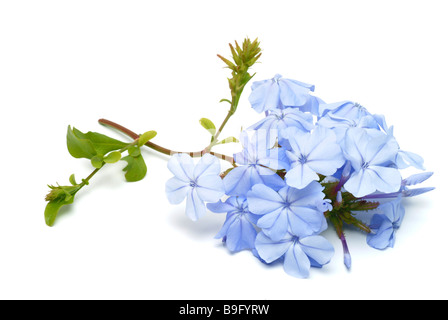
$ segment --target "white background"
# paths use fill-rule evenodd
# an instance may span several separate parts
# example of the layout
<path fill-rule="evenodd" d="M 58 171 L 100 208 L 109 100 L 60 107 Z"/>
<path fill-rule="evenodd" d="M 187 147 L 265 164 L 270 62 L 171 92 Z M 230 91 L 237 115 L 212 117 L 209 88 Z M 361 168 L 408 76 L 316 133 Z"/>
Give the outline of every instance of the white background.
<path fill-rule="evenodd" d="M 15 1 L 0 1 L 0 103 L 1 163 L 0 186 L 0 299 L 432 299 L 447 298 L 448 218 L 446 203 L 446 130 L 448 51 L 446 37 L 448 26 L 446 1 L 358 1 L 240 1 L 91 1 Z M 361 103 L 373 113 L 385 114 L 402 148 L 423 155 L 428 170 L 436 173 L 424 186 L 435 186 L 437 190 L 406 202 L 407 217 L 398 233 L 395 248 L 379 252 L 367 246 L 364 235 L 356 231 L 346 232 L 354 263 L 351 272 L 344 268 L 340 243 L 330 228 L 325 234 L 337 249 L 333 261 L 322 269 L 312 269 L 310 279 L 301 280 L 288 276 L 279 265 L 268 268 L 247 252 L 231 254 L 214 238 L 226 216 L 211 214 L 194 224 L 184 214 L 184 206 L 170 206 L 164 194 L 164 183 L 171 175 L 166 166 L 167 157 L 158 155 L 149 150 L 143 152 L 149 167 L 147 178 L 137 183 L 126 183 L 122 174 L 123 162 L 105 168 L 78 195 L 74 205 L 62 212 L 53 229 L 45 225 L 43 215 L 48 184 L 68 184 L 68 177 L 74 172 L 79 180 L 91 172 L 89 161 L 72 159 L 66 150 L 65 137 L 67 126 L 72 125 L 83 131 L 98 131 L 120 139 L 125 137 L 99 125 L 98 118 L 108 118 L 141 133 L 148 130 L 158 131 L 155 142 L 171 148 L 192 151 L 201 150 L 210 139 L 197 122 L 203 116 L 220 123 L 227 113 L 227 105 L 217 101 L 228 97 L 227 78 L 229 72 L 215 54 L 229 55 L 228 42 L 259 37 L 263 51 L 261 62 L 255 66 L 256 80 L 271 78 L 276 74 L 316 85 L 316 94 L 329 103 L 348 99 Z M 234 135 L 260 118 L 251 108 L 247 99 L 250 89 L 243 94 L 239 109 L 222 135 Z M 233 149 L 222 149 L 230 155 Z"/>

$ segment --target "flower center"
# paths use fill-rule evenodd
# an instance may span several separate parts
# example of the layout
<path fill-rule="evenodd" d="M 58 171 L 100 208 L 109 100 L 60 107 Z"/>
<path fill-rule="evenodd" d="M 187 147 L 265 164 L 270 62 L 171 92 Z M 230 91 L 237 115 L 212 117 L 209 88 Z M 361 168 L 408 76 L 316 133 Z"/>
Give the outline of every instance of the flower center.
<path fill-rule="evenodd" d="M 364 162 L 361 167 L 363 169 L 367 169 L 369 166 L 369 162 Z"/>
<path fill-rule="evenodd" d="M 307 156 L 302 154 L 301 154 L 298 159 L 298 161 L 302 164 L 306 163 L 307 161 Z"/>
<path fill-rule="evenodd" d="M 190 187 L 194 188 L 197 187 L 197 183 L 194 181 L 190 181 Z"/>

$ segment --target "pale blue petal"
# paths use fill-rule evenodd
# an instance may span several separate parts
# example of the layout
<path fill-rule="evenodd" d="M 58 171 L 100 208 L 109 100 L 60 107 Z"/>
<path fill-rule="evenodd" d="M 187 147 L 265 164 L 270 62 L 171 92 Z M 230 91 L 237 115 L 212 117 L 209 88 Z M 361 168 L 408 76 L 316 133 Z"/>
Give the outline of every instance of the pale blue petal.
<path fill-rule="evenodd" d="M 352 166 L 356 170 L 354 171 L 359 171 L 364 163 L 365 163 L 364 154 L 367 148 L 367 145 L 370 139 L 367 136 L 367 134 L 364 129 L 360 128 L 354 128 L 347 130 L 344 142 L 344 153 L 346 158 L 350 161 Z"/>
<path fill-rule="evenodd" d="M 419 184 L 425 181 L 430 178 L 433 174 L 433 172 L 426 172 L 422 173 L 416 174 L 410 176 L 403 181 L 403 185 L 405 185 L 409 186 Z"/>
<path fill-rule="evenodd" d="M 293 107 L 299 107 L 305 105 L 309 101 L 310 97 L 310 87 L 303 87 L 300 83 L 287 79 L 280 79 L 278 83 L 280 88 L 280 97 L 281 101 L 284 106 Z"/>
<path fill-rule="evenodd" d="M 217 202 L 221 197 L 225 195 L 224 188 L 224 184 L 222 180 L 219 176 L 211 175 L 200 176 L 200 177 L 197 181 L 197 191 L 199 198 L 207 202 Z"/>
<path fill-rule="evenodd" d="M 219 201 L 215 203 L 209 203 L 207 204 L 207 208 L 211 211 L 215 213 L 227 213 L 232 211 L 235 210 L 235 207 L 227 201 L 231 198 L 229 198 L 226 202 L 222 202 L 222 200 Z"/>
<path fill-rule="evenodd" d="M 291 246 L 293 243 L 290 238 L 283 239 L 277 242 L 272 241 L 271 239 L 262 232 L 259 232 L 256 238 L 255 243 L 255 247 L 259 256 L 267 263 L 271 263 L 277 260 L 283 256 Z"/>
<path fill-rule="evenodd" d="M 290 246 L 288 250 L 285 254 L 284 263 L 284 269 L 286 273 L 292 276 L 299 278 L 308 278 L 311 265 L 310 261 L 305 253 L 302 249 L 300 245 L 296 243 L 296 244 Z"/>
<path fill-rule="evenodd" d="M 372 165 L 382 166 L 394 162 L 398 152 L 398 145 L 395 139 L 392 137 L 384 135 L 384 136 L 374 138 L 369 142 L 368 147 L 364 155 L 364 160 Z"/>
<path fill-rule="evenodd" d="M 292 207 L 288 215 L 291 231 L 293 235 L 302 237 L 303 236 L 309 236 L 313 234 L 318 232 L 321 228 L 323 222 L 321 221 L 325 218 L 322 212 L 318 211 L 315 209 L 304 207 Z"/>
<path fill-rule="evenodd" d="M 305 238 L 301 238 L 299 242 L 302 249 L 308 257 L 312 259 L 321 266 L 325 265 L 329 263 L 333 257 L 335 252 L 334 248 L 328 240 L 321 236 L 310 236 Z"/>
<path fill-rule="evenodd" d="M 352 102 L 350 101 L 340 101 L 342 102 L 328 103 L 330 104 L 325 103 L 321 103 L 319 106 L 319 113 L 322 117 L 326 115 L 328 113 L 332 111 L 339 110 L 337 109 L 347 104 L 352 104 Z"/>
<path fill-rule="evenodd" d="M 271 80 L 256 86 L 249 96 L 249 100 L 254 110 L 259 113 L 269 110 L 277 108 L 280 106 L 280 90 L 278 84 L 274 81 Z"/>
<path fill-rule="evenodd" d="M 320 179 L 316 172 L 309 167 L 305 162 L 305 164 L 297 163 L 293 168 L 288 171 L 285 177 L 286 184 L 297 189 L 301 189 L 305 187 L 310 183 L 315 180 Z"/>
<path fill-rule="evenodd" d="M 426 187 L 424 188 L 408 189 L 404 191 L 403 192 L 403 196 L 408 197 L 412 197 L 420 195 L 431 191 L 435 189 L 434 187 Z"/>
<path fill-rule="evenodd" d="M 237 252 L 242 250 L 251 249 L 255 248 L 255 240 L 257 233 L 255 229 L 252 224 L 243 218 L 237 218 L 233 222 L 228 229 L 226 237 L 226 244 L 228 248 L 231 252 Z"/>
<path fill-rule="evenodd" d="M 191 189 L 190 185 L 176 177 L 173 177 L 166 182 L 166 188 L 165 188 L 168 200 L 171 204 L 179 204 L 184 201 L 185 197 L 186 199 L 187 194 Z"/>
<path fill-rule="evenodd" d="M 206 214 L 206 208 L 205 204 L 199 197 L 197 193 L 196 188 L 192 188 L 191 192 L 188 193 L 187 196 L 186 210 L 186 214 L 191 220 L 196 221 L 200 218 Z"/>
<path fill-rule="evenodd" d="M 219 159 L 214 156 L 210 154 L 204 154 L 199 161 L 195 167 L 194 172 L 194 174 L 195 180 L 199 178 L 204 175 L 219 175 L 221 171 L 221 167 Z"/>
<path fill-rule="evenodd" d="M 215 237 L 215 239 L 221 239 L 227 236 L 230 226 L 238 219 L 238 215 L 233 213 L 232 214 L 228 214 L 224 223 L 222 227 L 218 233 Z"/>
<path fill-rule="evenodd" d="M 194 164 L 193 160 L 189 155 L 185 154 L 174 154 L 168 162 L 168 168 L 177 178 L 181 180 L 189 183 L 189 182 L 194 180 Z"/>
<path fill-rule="evenodd" d="M 262 183 L 271 188 L 277 191 L 282 188 L 286 185 L 285 182 L 280 176 L 269 169 L 261 166 L 257 166 L 255 170 L 256 170 L 256 172 L 259 176 L 262 181 Z M 252 186 L 256 184 L 252 181 Z"/>
<path fill-rule="evenodd" d="M 267 230 L 273 227 L 276 222 L 277 224 L 277 221 L 281 220 L 285 221 L 284 207 L 283 206 L 269 212 L 269 213 L 263 215 L 259 218 L 257 222 L 257 226 L 263 229 Z M 269 232 L 266 232 L 267 235 L 270 236 Z M 283 217 L 279 216 L 283 215 Z M 286 220 L 286 224 L 287 226 L 287 222 Z"/>
<path fill-rule="evenodd" d="M 279 195 L 279 194 L 272 189 L 262 184 L 256 184 L 247 194 L 247 199 L 248 205 L 250 212 L 259 215 L 263 215 L 274 211 L 283 207 L 283 199 Z"/>
<path fill-rule="evenodd" d="M 274 241 L 279 241 L 287 235 L 288 231 L 288 222 L 287 209 L 283 208 L 270 213 L 263 216 L 258 220 L 257 225 L 262 228 L 264 233 L 268 236 Z"/>
<path fill-rule="evenodd" d="M 356 197 L 362 197 L 372 193 L 376 191 L 376 187 L 371 180 L 371 176 L 365 172 L 368 170 L 361 169 L 361 170 L 352 174 L 348 180 L 344 185 L 345 189 Z"/>
<path fill-rule="evenodd" d="M 399 169 L 404 169 L 410 166 L 414 167 L 420 170 L 425 170 L 424 165 L 424 159 L 420 156 L 414 153 L 406 151 L 399 150 L 396 159 L 396 163 Z"/>
<path fill-rule="evenodd" d="M 391 223 L 389 221 L 382 219 L 381 225 L 371 233 L 367 234 L 367 241 L 368 245 L 376 249 L 382 250 L 387 248 L 392 244 L 392 240 L 394 236 L 394 230 Z M 375 215 L 372 219 L 373 223 L 378 223 L 381 218 L 375 219 Z"/>
<path fill-rule="evenodd" d="M 401 184 L 402 179 L 399 170 L 393 168 L 377 166 L 370 166 L 366 171 L 370 177 L 370 183 L 373 184 L 377 191 L 379 191 L 387 193 L 396 192 L 400 190 Z"/>
<path fill-rule="evenodd" d="M 251 187 L 250 175 L 250 171 L 248 166 L 240 166 L 233 169 L 227 174 L 223 180 L 225 188 L 226 193 L 230 196 L 235 195 L 245 195 Z"/>

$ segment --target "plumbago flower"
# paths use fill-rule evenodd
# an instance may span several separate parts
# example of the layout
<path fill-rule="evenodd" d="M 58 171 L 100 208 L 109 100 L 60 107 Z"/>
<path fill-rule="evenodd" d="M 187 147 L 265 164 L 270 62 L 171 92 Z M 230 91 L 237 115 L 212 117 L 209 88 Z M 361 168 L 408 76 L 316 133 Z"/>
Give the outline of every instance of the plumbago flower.
<path fill-rule="evenodd" d="M 330 262 L 334 254 L 334 249 L 330 242 L 323 237 L 318 235 L 306 236 L 299 236 L 289 233 L 282 239 L 278 241 L 274 241 L 261 231 L 256 238 L 255 244 L 259 257 L 267 263 L 271 263 L 283 258 L 283 265 L 285 272 L 292 276 L 300 278 L 308 278 L 311 267 L 315 267 L 320 268 Z"/>
<path fill-rule="evenodd" d="M 255 185 L 260 183 L 265 184 L 277 189 L 283 186 L 284 182 L 280 176 L 276 174 L 276 170 L 284 169 L 288 165 L 285 161 L 284 150 L 281 148 L 270 148 L 265 135 L 261 131 L 253 132 L 251 137 L 249 131 L 243 131 L 240 138 L 243 149 L 241 152 L 234 155 L 235 162 L 238 166 L 228 172 L 223 181 L 225 186 L 226 194 L 235 196 L 244 195 Z"/>
<path fill-rule="evenodd" d="M 287 185 L 300 189 L 305 187 L 311 182 L 319 179 L 318 174 L 327 175 L 333 175 L 345 162 L 341 148 L 337 143 L 335 134 L 332 131 L 318 125 L 311 133 L 303 133 L 303 131 L 289 129 L 289 143 L 291 147 L 286 153 L 291 162 L 291 168 L 287 173 L 285 177 Z"/>
<path fill-rule="evenodd" d="M 168 168 L 175 176 L 166 182 L 166 192 L 168 199 L 171 204 L 179 204 L 187 198 L 186 210 L 186 214 L 191 220 L 195 221 L 206 214 L 206 207 L 205 202 L 217 202 L 224 194 L 224 185 L 219 175 L 221 169 L 219 160 L 215 157 L 209 154 L 204 155 L 195 166 L 193 160 L 190 156 L 184 154 L 177 154 L 172 156 L 168 163 Z"/>
<path fill-rule="evenodd" d="M 301 278 L 309 277 L 311 266 L 320 268 L 329 263 L 335 252 L 333 245 L 320 234 L 332 224 L 342 244 L 344 265 L 351 269 L 352 261 L 344 228 L 349 225 L 365 233 L 367 244 L 376 249 L 393 248 L 397 230 L 403 220 L 405 209 L 401 199 L 423 194 L 434 189 L 430 187 L 412 187 L 422 183 L 432 176 L 432 172 L 416 173 L 403 180 L 400 170 L 410 167 L 419 170 L 424 170 L 422 157 L 412 152 L 402 150 L 393 134 L 394 128 L 387 125 L 384 116 L 371 113 L 359 104 L 348 100 L 328 104 L 313 94 L 315 86 L 276 75 L 271 79 L 253 82 L 249 101 L 256 112 L 267 115 L 240 134 L 241 151 L 230 156 L 217 153 L 212 149 L 219 145 L 239 141 L 233 137 L 222 139 L 221 135 L 230 118 L 235 115 L 244 89 L 254 76 L 248 72 L 261 56 L 258 40 L 245 39 L 242 44 L 230 45 L 231 60 L 218 56 L 232 73 L 228 81 L 231 98 L 220 100 L 230 104 L 227 116 L 219 127 L 204 117 L 199 122 L 211 136 L 210 143 L 198 152 L 177 152 L 150 142 L 158 134 L 152 130 L 140 135 L 109 120 L 101 119 L 99 123 L 115 128 L 129 136 L 133 140 L 126 143 L 95 132 L 84 133 L 70 126 L 67 135 L 67 147 L 72 157 L 89 159 L 95 170 L 78 184 L 73 174 L 69 179 L 71 186 L 50 186 L 45 213 L 46 224 L 52 226 L 61 207 L 72 204 L 77 193 L 105 166 L 123 160 L 129 164 L 124 168 L 126 181 L 133 182 L 141 180 L 146 176 L 147 167 L 140 149 L 144 146 L 170 157 L 167 167 L 173 175 L 165 184 L 168 201 L 174 205 L 186 201 L 185 210 L 187 216 L 195 221 L 206 215 L 207 210 L 216 213 L 227 213 L 222 228 L 217 231 L 216 238 L 223 241 L 230 252 L 249 250 L 264 263 L 282 262 L 286 273 Z M 221 160 L 232 165 L 222 171 Z M 200 158 L 196 163 L 192 158 Z"/>
<path fill-rule="evenodd" d="M 273 147 L 277 141 L 281 143 L 287 140 L 287 128 L 294 128 L 305 133 L 310 131 L 314 128 L 313 117 L 311 114 L 303 112 L 296 108 L 287 108 L 285 109 L 279 109 L 271 110 L 265 118 L 248 128 L 248 130 L 255 130 L 264 131 L 266 135 L 266 139 L 269 141 L 268 146 Z"/>
<path fill-rule="evenodd" d="M 260 216 L 257 223 L 258 227 L 262 228 L 264 233 L 274 241 L 279 241 L 286 236 L 289 231 L 293 234 L 306 236 L 318 233 L 327 228 L 326 220 L 320 208 L 324 198 L 323 187 L 317 182 L 312 182 L 305 188 L 301 190 L 286 186 L 279 190 L 278 192 L 262 184 L 255 185 L 252 190 L 248 192 L 247 199 L 250 211 L 255 214 Z"/>
<path fill-rule="evenodd" d="M 378 207 L 376 211 L 377 213 L 373 215 L 370 224 L 371 233 L 367 235 L 367 243 L 372 247 L 381 250 L 394 246 L 396 237 L 396 232 L 400 227 L 405 215 L 405 210 L 402 204 L 402 199 L 401 196 L 394 200 L 383 204 Z"/>
<path fill-rule="evenodd" d="M 316 97 L 310 95 L 310 91 L 314 91 L 315 86 L 298 81 L 284 78 L 280 74 L 276 74 L 273 79 L 254 82 L 252 86 L 252 92 L 249 98 L 250 101 L 254 110 L 259 113 L 271 110 L 292 107 L 300 108 L 301 110 L 317 114 L 319 106 L 323 101 Z"/>
<path fill-rule="evenodd" d="M 217 213 L 227 213 L 226 219 L 224 225 L 215 238 L 222 239 L 226 244 L 228 249 L 232 252 L 236 252 L 247 249 L 253 249 L 257 232 L 255 225 L 257 224 L 258 217 L 249 211 L 247 200 L 244 196 L 237 197 L 237 195 L 229 198 L 224 202 L 220 201 L 216 203 L 209 203 L 206 207 L 211 211 Z"/>

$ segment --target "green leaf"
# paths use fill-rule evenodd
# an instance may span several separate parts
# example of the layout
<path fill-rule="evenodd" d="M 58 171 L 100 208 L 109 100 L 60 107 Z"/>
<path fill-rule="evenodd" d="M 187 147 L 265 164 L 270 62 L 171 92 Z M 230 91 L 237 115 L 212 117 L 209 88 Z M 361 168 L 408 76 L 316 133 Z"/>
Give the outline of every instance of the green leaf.
<path fill-rule="evenodd" d="M 218 102 L 222 103 L 220 102 L 228 102 L 229 104 L 233 104 L 232 103 L 230 100 L 226 99 L 222 99 Z"/>
<path fill-rule="evenodd" d="M 69 182 L 74 186 L 78 185 L 78 184 L 75 179 L 75 175 L 73 173 L 69 178 Z"/>
<path fill-rule="evenodd" d="M 67 145 L 69 153 L 75 158 L 85 158 L 90 159 L 97 154 L 92 142 L 85 138 L 83 134 L 75 128 L 71 129 L 69 125 L 67 135 Z"/>
<path fill-rule="evenodd" d="M 118 162 L 121 158 L 122 156 L 120 152 L 116 151 L 114 151 L 107 155 L 103 160 L 105 163 L 109 163 L 110 164 Z"/>
<path fill-rule="evenodd" d="M 120 150 L 121 149 L 128 145 L 127 144 L 99 133 L 91 132 L 83 133 L 75 128 L 72 129 L 69 125 L 67 135 L 67 146 L 70 153 L 73 157 L 78 158 L 84 158 L 91 159 L 95 156 L 102 156 L 112 151 Z"/>
<path fill-rule="evenodd" d="M 56 218 L 61 208 L 66 205 L 72 204 L 74 200 L 74 199 L 73 195 L 66 200 L 52 201 L 51 201 L 46 205 L 44 216 L 45 214 L 45 221 L 48 226 L 53 226 Z"/>
<path fill-rule="evenodd" d="M 141 151 L 139 147 L 135 146 L 131 146 L 130 148 L 129 146 L 128 152 L 130 156 L 135 157 L 139 157 L 137 156 L 141 155 Z"/>
<path fill-rule="evenodd" d="M 146 175 L 147 171 L 147 167 L 143 158 L 141 155 L 134 157 L 130 155 L 123 158 L 121 159 L 124 161 L 128 162 L 128 165 L 122 170 L 126 172 L 125 177 L 128 182 L 136 182 L 142 180 Z"/>
<path fill-rule="evenodd" d="M 93 167 L 98 169 L 102 167 L 104 163 L 103 160 L 104 159 L 100 156 L 95 156 L 91 158 L 91 163 Z"/>
<path fill-rule="evenodd" d="M 229 137 L 225 139 L 224 139 L 217 143 L 218 144 L 236 143 L 240 142 L 239 141 L 238 139 L 232 136 L 230 137 Z"/>
<path fill-rule="evenodd" d="M 216 127 L 212 121 L 206 118 L 201 118 L 200 121 L 201 126 L 202 126 L 213 136 L 215 135 L 216 131 Z"/>
<path fill-rule="evenodd" d="M 157 132 L 155 131 L 149 131 L 147 132 L 146 132 L 139 137 L 138 146 L 140 147 L 144 145 L 150 140 L 154 138 L 157 134 Z"/>

